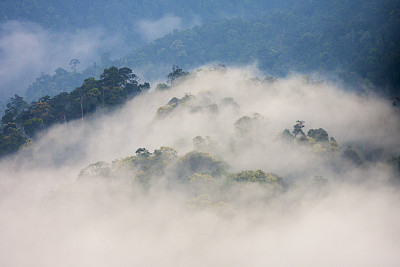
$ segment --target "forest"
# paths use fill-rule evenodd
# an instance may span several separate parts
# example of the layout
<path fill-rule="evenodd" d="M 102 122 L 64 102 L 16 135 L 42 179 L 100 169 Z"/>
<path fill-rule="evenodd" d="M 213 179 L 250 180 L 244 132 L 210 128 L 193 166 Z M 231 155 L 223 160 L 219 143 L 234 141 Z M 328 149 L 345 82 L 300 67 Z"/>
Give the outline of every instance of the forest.
<path fill-rule="evenodd" d="M 0 157 L 15 152 L 20 148 L 30 143 L 32 138 L 38 133 L 55 124 L 60 123 L 66 123 L 71 120 L 80 119 L 83 121 L 85 117 L 94 113 L 104 112 L 116 108 L 128 100 L 143 92 L 146 92 L 151 86 L 147 83 L 139 84 L 137 76 L 128 68 L 121 68 L 111 67 L 102 73 L 99 80 L 92 78 L 85 79 L 84 83 L 79 87 L 75 88 L 72 92 L 63 92 L 52 97 L 48 95 L 43 96 L 29 104 L 22 97 L 15 95 L 7 105 L 4 115 L 1 120 L 2 126 L 2 132 L 0 136 Z M 61 69 L 60 72 L 65 73 Z"/>
<path fill-rule="evenodd" d="M 99 80 L 92 78 L 85 79 L 84 83 L 69 93 L 64 92 L 51 97 L 47 95 L 40 97 L 38 101 L 32 101 L 29 105 L 22 96 L 15 95 L 8 104 L 4 115 L 1 120 L 0 151 L 0 157 L 11 155 L 32 145 L 32 141 L 41 133 L 55 124 L 66 124 L 71 121 L 80 119 L 83 125 L 86 117 L 103 115 L 118 110 L 128 101 L 141 94 L 147 93 L 150 88 L 150 84 L 146 82 L 140 85 L 138 76 L 134 74 L 130 68 L 124 67 L 119 69 L 115 67 L 110 67 L 101 74 Z M 306 144 L 310 145 L 314 151 L 324 152 L 333 151 L 356 166 L 361 166 L 363 161 L 358 153 L 350 146 L 341 149 L 335 138 L 329 136 L 325 129 L 310 129 L 306 135 L 303 131 L 304 121 L 298 120 L 294 125 L 292 130 L 286 129 L 278 135 L 278 139 L 287 143 Z M 157 119 L 163 119 L 169 116 L 176 109 L 182 107 L 191 107 L 191 112 L 206 112 L 219 113 L 218 105 L 214 104 L 203 106 L 192 106 L 195 98 L 192 94 L 186 94 L 181 98 L 173 97 L 164 106 L 160 106 L 155 114 Z M 196 72 L 186 72 L 174 64 L 171 71 L 166 77 L 166 83 L 158 83 L 154 91 L 161 91 L 170 90 L 186 80 L 196 76 Z M 234 123 L 235 128 L 244 135 L 262 116 L 256 113 L 251 116 L 243 116 Z M 383 159 L 400 177 L 400 156 Z M 262 79 L 256 77 L 250 78 L 252 82 L 268 85 L 279 81 L 273 77 L 267 76 Z M 139 165 L 143 165 L 143 160 L 152 160 L 152 154 L 141 147 L 137 152 L 141 159 Z M 218 73 L 226 71 L 226 67 L 222 65 L 217 65 L 211 69 L 207 70 L 198 69 L 197 72 L 209 71 Z M 195 147 L 206 147 L 207 141 L 200 136 L 193 139 Z M 370 161 L 382 160 L 379 153 L 373 156 L 363 155 L 362 157 Z M 163 166 L 153 166 L 153 160 L 145 164 L 147 172 L 154 168 L 162 170 Z M 226 97 L 223 104 L 228 105 L 239 106 L 231 97 Z M 302 77 L 306 83 L 320 83 L 310 81 L 308 76 Z M 99 167 L 102 174 L 104 170 L 97 162 L 94 166 Z M 174 156 L 178 152 L 173 148 L 167 148 L 175 151 Z M 151 171 L 146 177 L 154 175 Z M 111 169 L 106 173 L 115 173 Z M 133 159 L 134 167 L 138 164 Z M 209 166 L 203 169 L 213 169 Z"/>
<path fill-rule="evenodd" d="M 146 2 L 149 8 L 120 8 L 121 12 L 134 12 L 130 15 L 135 17 L 135 10 L 149 10 L 148 19 L 158 19 L 157 8 L 151 9 L 152 4 L 164 10 L 171 7 L 171 15 L 192 17 L 188 11 L 196 12 L 205 21 L 195 26 L 185 25 L 151 42 L 139 40 L 138 36 L 128 42 L 132 52 L 119 58 L 109 57 L 119 54 L 117 47 L 101 55 L 97 62 L 77 73 L 72 66 L 70 71 L 60 67 L 52 74 L 41 74 L 25 91 L 24 98 L 33 101 L 45 95 L 53 96 L 64 91 L 71 91 L 89 77 L 98 78 L 105 68 L 113 66 L 130 68 L 147 80 L 162 79 L 170 66 L 174 64 L 190 70 L 209 63 L 219 63 L 229 65 L 238 65 L 255 64 L 265 73 L 271 76 L 284 77 L 291 73 L 316 74 L 333 81 L 341 80 L 354 90 L 366 90 L 390 97 L 398 97 L 400 84 L 399 77 L 400 48 L 399 43 L 400 8 L 398 0 L 379 1 L 370 0 L 366 1 L 331 1 L 327 4 L 323 1 L 258 1 L 234 2 L 218 1 L 191 3 L 181 3 L 174 1 L 170 3 Z M 117 20 L 102 20 L 103 23 L 116 23 L 116 25 L 104 25 L 106 29 L 117 27 L 122 32 L 121 24 L 129 28 L 122 35 L 128 38 L 129 34 L 140 34 L 126 21 L 118 23 L 118 20 L 127 20 L 129 16 L 119 16 Z M 24 1 L 26 10 L 16 11 L 12 7 L 14 2 L 4 2 L 8 7 L 2 10 L 13 10 L 10 14 L 14 14 L 15 20 L 19 18 L 18 12 L 37 14 L 35 10 L 40 2 Z M 71 26 L 79 24 L 79 19 L 61 16 L 75 22 L 46 23 L 42 15 L 31 20 L 49 27 L 63 27 L 64 23 Z M 87 23 L 88 13 L 93 14 L 99 8 L 104 9 L 106 5 L 91 6 L 82 1 L 76 4 L 85 6 L 79 10 Z M 221 5 L 238 12 L 228 18 L 224 18 L 213 13 Z M 55 2 L 50 10 L 69 11 L 61 2 Z M 137 0 L 124 3 L 116 1 L 112 5 L 123 6 L 138 5 Z M 53 19 L 57 17 L 53 15 L 46 16 Z M 105 14 L 114 9 L 106 9 Z"/>
<path fill-rule="evenodd" d="M 23 0 L 0 1 L 0 266 L 20 267 L 159 266 L 399 266 L 400 228 L 400 46 L 400 0 L 394 0 L 279 0 L 201 0 L 197 1 L 163 0 L 66 1 Z"/>
<path fill-rule="evenodd" d="M 318 72 L 327 76 L 335 74 L 352 86 L 359 87 L 364 84 L 377 86 L 379 91 L 390 96 L 398 96 L 400 83 L 399 78 L 400 49 L 399 44 L 400 7 L 398 2 L 379 4 L 375 1 L 354 1 L 340 2 L 330 1 L 328 5 L 323 0 L 310 6 L 298 1 L 290 9 L 271 14 L 267 14 L 257 20 L 229 19 L 219 21 L 170 34 L 136 50 L 120 61 L 127 66 L 145 66 L 148 71 L 168 61 L 186 68 L 213 62 L 238 65 L 256 63 L 261 69 L 274 76 L 284 76 L 291 72 L 309 73 Z M 342 8 L 349 12 L 341 13 Z"/>
<path fill-rule="evenodd" d="M 165 77 L 166 82 L 151 86 L 140 82 L 129 68 L 108 67 L 98 79 L 90 78 L 71 92 L 41 98 L 28 104 L 19 96 L 15 96 L 2 119 L 3 127 L 0 184 L 2 189 L 0 218 L 7 252 L 0 259 L 12 266 L 28 266 L 34 261 L 50 267 L 49 254 L 60 254 L 61 266 L 76 264 L 76 258 L 89 266 L 93 260 L 87 260 L 86 253 L 107 255 L 106 262 L 146 263 L 173 266 L 178 260 L 190 264 L 197 253 L 208 255 L 213 242 L 221 244 L 222 253 L 213 258 L 228 263 L 235 251 L 235 261 L 263 263 L 271 261 L 289 265 L 306 256 L 304 265 L 315 263 L 314 251 L 322 246 L 322 253 L 329 253 L 334 246 L 326 246 L 326 240 L 347 240 L 340 255 L 346 255 L 346 251 L 360 251 L 364 248 L 380 250 L 367 257 L 368 262 L 384 262 L 391 267 L 399 258 L 388 252 L 397 246 L 397 238 L 387 238 L 387 232 L 397 234 L 399 167 L 399 110 L 382 98 L 347 91 L 329 83 L 301 76 L 286 79 L 258 76 L 250 71 L 217 65 L 188 72 L 175 65 Z M 11 255 L 23 245 L 37 244 L 38 237 L 41 245 L 17 260 Z M 307 244 L 311 249 L 300 256 L 296 254 L 297 246 L 292 247 L 294 238 L 305 233 L 308 239 L 300 239 L 302 245 Z M 146 256 L 149 250 L 162 257 L 166 248 L 177 257 L 162 260 Z M 267 253 L 279 241 L 283 247 L 274 257 Z M 352 253 L 345 261 L 355 263 L 366 262 Z M 253 248 L 254 237 L 261 238 L 260 246 Z M 72 250 L 76 254 L 74 259 L 62 255 Z M 294 256 L 290 259 L 281 256 L 289 251 Z M 243 256 L 243 245 L 251 247 Z M 344 259 L 328 258 L 330 262 Z M 119 256 L 125 250 L 128 256 Z M 23 236 L 17 231 L 24 228 Z M 182 250 L 187 257 L 179 256 Z M 151 248 L 143 247 L 145 241 Z"/>

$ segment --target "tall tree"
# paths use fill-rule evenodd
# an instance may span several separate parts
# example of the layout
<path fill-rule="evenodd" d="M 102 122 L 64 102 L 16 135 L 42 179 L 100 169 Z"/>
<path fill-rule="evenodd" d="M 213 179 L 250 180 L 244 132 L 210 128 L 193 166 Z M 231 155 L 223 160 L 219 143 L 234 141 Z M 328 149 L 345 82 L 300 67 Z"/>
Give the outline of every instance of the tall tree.
<path fill-rule="evenodd" d="M 306 122 L 299 120 L 297 120 L 295 126 L 294 124 L 294 128 L 292 132 L 295 137 L 297 137 L 297 135 L 302 134 L 300 135 L 305 135 L 302 129 L 303 127 L 304 129 L 304 123 Z"/>

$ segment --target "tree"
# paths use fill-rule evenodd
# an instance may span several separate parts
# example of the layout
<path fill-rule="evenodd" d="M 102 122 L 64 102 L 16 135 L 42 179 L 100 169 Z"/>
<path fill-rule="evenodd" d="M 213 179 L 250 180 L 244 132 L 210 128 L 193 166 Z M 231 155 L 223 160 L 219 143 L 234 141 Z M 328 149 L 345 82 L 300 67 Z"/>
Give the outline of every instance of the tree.
<path fill-rule="evenodd" d="M 5 115 L 2 118 L 2 125 L 6 124 L 10 122 L 16 122 L 17 119 L 18 121 L 18 116 L 22 114 L 25 110 L 26 111 L 29 106 L 24 100 L 23 97 L 19 97 L 16 93 L 14 97 L 10 99 L 10 101 L 7 105 L 7 107 L 5 111 Z"/>
<path fill-rule="evenodd" d="M 208 174 L 212 176 L 217 176 L 223 174 L 225 170 L 225 163 L 211 156 L 209 153 L 196 151 L 193 151 L 188 153 L 183 157 L 179 160 L 177 170 L 178 168 L 178 177 L 189 177 L 195 173 Z"/>
<path fill-rule="evenodd" d="M 25 139 L 21 130 L 17 128 L 17 126 L 13 123 L 7 123 L 7 124 L 3 126 L 3 130 L 2 135 L 0 141 L 0 155 L 3 155 L 2 156 L 16 152 L 19 148 L 19 147 L 25 143 Z"/>
<path fill-rule="evenodd" d="M 101 161 L 89 165 L 89 166 L 81 170 L 79 174 L 79 179 L 85 178 L 98 177 L 109 177 L 111 173 L 111 166 L 110 164 L 103 161 Z"/>
<path fill-rule="evenodd" d="M 194 150 L 198 151 L 202 151 L 203 149 L 203 152 L 206 145 L 206 140 L 200 136 L 195 136 L 197 137 L 193 138 L 193 142 Z"/>
<path fill-rule="evenodd" d="M 243 171 L 236 173 L 234 173 L 230 175 L 231 179 L 232 179 L 237 182 L 254 182 L 263 183 L 274 184 L 279 185 L 277 184 L 283 185 L 283 179 L 277 175 L 270 173 L 266 173 L 262 170 L 258 170 L 254 171 L 250 170 L 245 170 L 247 171 Z"/>
<path fill-rule="evenodd" d="M 282 140 L 288 143 L 292 143 L 293 142 L 295 138 L 293 134 L 287 129 L 285 129 L 279 136 L 281 140 Z"/>
<path fill-rule="evenodd" d="M 166 166 L 172 162 L 175 162 L 177 158 L 177 152 L 174 148 L 170 147 L 165 147 L 163 146 L 158 149 L 154 150 L 153 156 L 152 159 L 154 167 L 159 173 L 163 171 Z"/>
<path fill-rule="evenodd" d="M 52 116 L 53 110 L 53 109 L 49 103 L 47 102 L 35 102 L 30 113 L 33 118 L 37 118 L 42 120 L 44 124 L 49 125 L 52 123 L 53 119 L 53 114 Z"/>
<path fill-rule="evenodd" d="M 167 83 L 171 84 L 169 85 L 174 85 L 174 84 L 177 79 L 185 76 L 189 74 L 188 73 L 183 71 L 183 70 L 176 65 L 173 65 L 172 70 L 166 77 L 167 79 Z"/>
<path fill-rule="evenodd" d="M 167 84 L 163 83 L 159 83 L 158 85 L 157 83 L 156 90 L 160 90 L 161 91 L 169 89 L 169 86 Z"/>
<path fill-rule="evenodd" d="M 43 129 L 44 129 L 44 124 L 42 119 L 36 118 L 32 118 L 34 119 L 29 119 L 25 121 L 23 126 L 26 134 L 27 135 L 31 137 L 34 136 L 35 133 Z"/>
<path fill-rule="evenodd" d="M 102 73 L 100 77 L 100 82 L 102 86 L 106 87 L 109 89 L 122 85 L 124 82 L 124 77 L 122 76 L 121 75 L 117 67 L 115 67 L 113 66 L 108 69 L 104 69 L 103 75 Z"/>
<path fill-rule="evenodd" d="M 118 71 L 123 80 L 121 84 L 118 86 L 124 87 L 128 84 L 138 84 L 138 81 L 139 77 L 133 73 L 131 69 L 127 67 L 122 67 L 124 68 L 120 68 Z"/>
<path fill-rule="evenodd" d="M 363 162 L 361 158 L 357 152 L 350 146 L 343 152 L 343 157 L 347 160 L 351 162 L 351 163 L 355 165 L 360 166 Z"/>
<path fill-rule="evenodd" d="M 329 140 L 328 134 L 324 129 L 320 128 L 318 129 L 310 129 L 307 134 L 307 136 L 315 139 L 317 143 L 318 142 L 328 142 Z"/>
<path fill-rule="evenodd" d="M 69 64 L 70 65 L 73 72 L 76 72 L 76 66 L 81 63 L 80 62 L 78 59 L 72 59 Z"/>
<path fill-rule="evenodd" d="M 151 153 L 145 148 L 138 148 L 135 153 L 137 153 L 135 154 L 139 157 L 143 157 L 147 158 L 147 157 L 151 156 Z"/>
<path fill-rule="evenodd" d="M 61 122 L 65 123 L 67 122 L 67 118 L 71 118 L 72 105 L 71 102 L 71 95 L 65 92 L 64 92 L 57 95 L 50 100 L 50 104 L 53 108 L 53 112 L 55 120 L 55 122 Z"/>
<path fill-rule="evenodd" d="M 101 91 L 96 87 L 91 89 L 90 89 L 87 94 L 88 108 L 88 112 L 92 112 L 96 111 L 97 106 L 100 106 L 103 102 L 103 97 Z"/>
<path fill-rule="evenodd" d="M 295 125 L 294 126 L 294 130 L 292 132 L 295 137 L 297 137 L 297 135 L 302 134 L 300 135 L 305 135 L 302 129 L 303 127 L 304 129 L 304 123 L 306 122 L 298 120 L 297 120 Z"/>
<path fill-rule="evenodd" d="M 126 96 L 125 92 L 122 88 L 118 87 L 115 87 L 111 89 L 113 90 L 108 90 L 105 96 L 105 101 L 106 105 L 110 106 L 114 106 L 122 104 L 126 98 Z"/>

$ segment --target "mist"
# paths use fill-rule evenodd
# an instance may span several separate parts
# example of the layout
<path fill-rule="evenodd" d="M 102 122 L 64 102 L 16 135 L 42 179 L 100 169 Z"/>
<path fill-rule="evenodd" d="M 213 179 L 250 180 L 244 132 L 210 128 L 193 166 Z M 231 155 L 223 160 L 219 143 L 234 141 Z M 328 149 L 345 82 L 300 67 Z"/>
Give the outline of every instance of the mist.
<path fill-rule="evenodd" d="M 181 18 L 168 14 L 157 20 L 142 20 L 138 23 L 139 29 L 138 29 L 142 36 L 148 41 L 152 41 L 165 35 L 175 30 L 179 30 L 183 27 Z"/>
<path fill-rule="evenodd" d="M 400 128 L 399 115 L 387 101 L 373 95 L 355 93 L 330 82 L 313 82 L 296 75 L 275 81 L 263 80 L 260 72 L 252 67 L 232 68 L 217 70 L 204 66 L 166 90 L 156 90 L 155 86 L 147 93 L 134 98 L 121 109 L 108 113 L 99 112 L 90 118 L 52 127 L 40 135 L 33 145 L 0 163 L 0 249 L 0 265 L 5 266 L 225 266 L 378 266 L 397 266 L 400 259 L 400 221 L 399 188 L 392 183 L 392 171 L 379 159 L 357 166 L 342 158 L 339 152 L 316 152 L 314 146 L 283 142 L 279 137 L 284 129 L 292 130 L 297 120 L 305 121 L 304 130 L 324 128 L 338 143 L 342 151 L 350 144 L 361 154 L 369 149 L 382 149 L 381 158 L 400 154 L 398 135 Z M 259 169 L 279 175 L 286 184 L 282 187 L 250 183 L 227 185 L 224 175 L 211 184 L 192 185 L 177 176 L 177 169 L 185 154 L 196 149 L 193 139 L 199 135 L 207 141 L 200 150 L 224 162 L 228 172 Z M 150 152 L 163 146 L 174 147 L 179 159 L 145 186 L 117 172 L 106 175 L 79 175 L 88 165 L 101 161 L 109 163 L 135 154 L 138 148 L 146 148 Z M 173 97 L 186 100 L 167 112 L 161 112 Z M 321 184 L 315 183 L 315 177 L 322 177 L 328 182 Z"/>
<path fill-rule="evenodd" d="M 125 53 L 123 38 L 117 33 L 110 34 L 101 28 L 93 28 L 79 29 L 74 32 L 56 32 L 45 29 L 39 25 L 31 22 L 11 21 L 9 22 L 0 24 L 0 98 L 6 99 L 16 94 L 23 95 L 26 89 L 42 72 L 52 74 L 54 70 L 60 67 L 70 70 L 70 64 L 71 59 L 77 59 L 81 62 L 77 67 L 77 71 L 83 70 L 98 60 L 101 54 L 112 50 L 118 53 Z"/>

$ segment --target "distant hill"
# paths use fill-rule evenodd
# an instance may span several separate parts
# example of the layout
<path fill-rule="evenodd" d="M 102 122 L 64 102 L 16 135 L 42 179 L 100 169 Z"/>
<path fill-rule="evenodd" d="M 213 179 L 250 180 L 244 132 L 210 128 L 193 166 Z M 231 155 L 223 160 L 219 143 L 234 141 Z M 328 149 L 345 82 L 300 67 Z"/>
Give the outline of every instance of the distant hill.
<path fill-rule="evenodd" d="M 72 20 L 71 25 L 102 24 L 127 30 L 128 36 L 136 31 L 129 23 L 121 22 L 128 18 L 135 19 L 140 17 L 155 18 L 169 12 L 187 19 L 199 13 L 205 24 L 181 31 L 177 30 L 150 43 L 134 49 L 130 54 L 118 60 L 108 62 L 103 68 L 113 65 L 118 67 L 127 66 L 146 79 L 164 78 L 174 63 L 184 69 L 191 69 L 207 63 L 240 64 L 257 63 L 260 68 L 271 75 L 283 76 L 291 72 L 317 72 L 337 76 L 356 86 L 365 85 L 378 86 L 381 93 L 392 95 L 400 95 L 400 34 L 400 2 L 396 0 L 311 1 L 307 0 L 263 1 L 114 1 L 111 8 L 105 9 L 111 4 L 91 3 L 86 0 L 77 3 L 74 9 L 79 11 L 72 15 L 72 1 L 69 7 L 61 12 L 66 12 L 65 21 Z M 46 94 L 43 84 L 37 84 L 30 87 L 28 98 Z M 101 11 L 103 19 L 91 21 L 91 15 Z M 52 91 L 57 93 L 65 90 L 64 86 L 59 86 L 55 83 Z M 102 68 L 98 66 L 96 71 L 90 70 L 85 73 L 101 73 Z M 114 10 L 114 19 L 108 18 L 108 13 Z M 81 83 L 84 77 L 79 77 L 73 85 Z M 67 5 L 66 3 L 54 2 L 55 6 Z M 228 14 L 236 18 L 221 19 Z M 36 87 L 42 88 L 40 93 L 34 93 Z M 22 11 L 12 13 L 18 18 Z M 58 18 L 49 15 L 50 21 Z M 38 16 L 36 20 L 42 21 L 43 17 Z M 7 2 L 9 7 L 13 6 L 12 2 Z M 61 24 L 54 23 L 54 28 Z M 70 91 L 74 89 L 71 85 Z"/>
<path fill-rule="evenodd" d="M 337 1 L 321 2 L 298 1 L 298 4 L 278 12 L 267 14 L 258 20 L 228 19 L 207 24 L 190 29 L 170 34 L 136 50 L 116 64 L 141 68 L 149 71 L 156 70 L 158 65 L 169 65 L 176 64 L 184 68 L 189 68 L 214 61 L 230 64 L 243 64 L 257 62 L 260 68 L 269 72 L 274 75 L 284 75 L 292 71 L 306 72 L 311 71 L 327 72 L 338 74 L 347 81 L 361 77 L 363 81 L 385 88 L 386 92 L 393 94 L 399 94 L 400 79 L 398 74 L 400 69 L 400 8 L 399 1 Z"/>
<path fill-rule="evenodd" d="M 46 29 L 59 30 L 75 30 L 80 28 L 95 27 L 101 27 L 107 30 L 117 31 L 124 34 L 127 40 L 137 42 L 137 32 L 132 31 L 140 20 L 157 20 L 168 14 L 179 17 L 184 25 L 192 23 L 194 19 L 201 23 L 205 23 L 227 17 L 235 17 L 239 16 L 249 18 L 263 15 L 266 11 L 272 8 L 282 6 L 281 1 L 276 1 L 248 0 L 244 1 L 238 0 L 198 0 L 194 1 L 180 0 L 138 0 L 134 1 L 130 0 L 115 0 L 111 1 L 101 0 L 97 1 L 89 0 L 78 0 L 64 1 L 56 0 L 52 1 L 42 0 L 26 0 L 22 1 L 0 1 L 0 22 L 5 22 L 11 20 L 18 20 L 34 22 L 39 24 Z"/>

